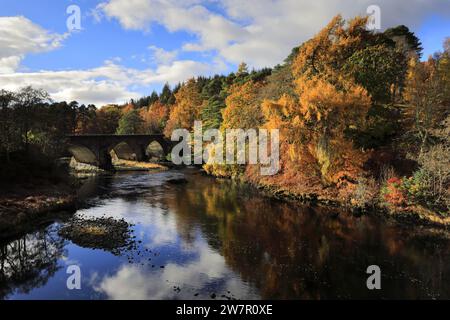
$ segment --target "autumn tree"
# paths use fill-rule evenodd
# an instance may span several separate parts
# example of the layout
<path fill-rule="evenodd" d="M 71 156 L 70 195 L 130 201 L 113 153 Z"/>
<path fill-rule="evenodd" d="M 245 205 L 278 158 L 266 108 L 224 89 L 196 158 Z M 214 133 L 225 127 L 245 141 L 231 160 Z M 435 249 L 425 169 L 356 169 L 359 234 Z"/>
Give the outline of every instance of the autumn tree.
<path fill-rule="evenodd" d="M 360 170 L 365 158 L 364 152 L 355 149 L 351 140 L 347 138 L 345 133 L 348 128 L 363 126 L 371 101 L 370 97 L 366 89 L 355 83 L 353 77 L 340 72 L 354 53 L 365 48 L 365 40 L 371 36 L 365 28 L 367 19 L 361 18 L 356 18 L 347 23 L 338 15 L 332 20 L 330 24 L 313 38 L 302 45 L 293 59 L 292 65 L 295 87 L 294 91 L 298 99 L 284 95 L 277 101 L 265 101 L 263 107 L 267 125 L 274 127 L 278 126 L 282 127 L 283 140 L 291 145 L 289 153 L 282 153 L 282 156 L 299 157 L 314 159 L 317 169 L 324 183 L 336 183 L 341 180 L 354 179 Z"/>
<path fill-rule="evenodd" d="M 122 114 L 125 114 L 135 110 L 136 109 L 134 103 L 132 102 L 131 102 L 127 103 L 127 104 L 123 106 L 122 111 L 121 109 Z"/>
<path fill-rule="evenodd" d="M 299 48 L 298 53 L 295 57 L 293 63 L 293 73 L 295 78 L 304 77 L 310 77 L 316 75 L 326 78 L 330 81 L 338 81 L 332 77 L 338 75 L 352 55 L 356 52 L 367 47 L 367 41 L 371 36 L 371 32 L 366 30 L 367 18 L 357 17 L 347 22 L 339 15 L 333 18 L 331 22 L 314 37 L 306 42 Z"/>
<path fill-rule="evenodd" d="M 438 71 L 440 75 L 442 83 L 443 93 L 443 101 L 447 106 L 450 105 L 450 36 L 444 42 L 444 51 L 439 55 L 438 64 Z"/>
<path fill-rule="evenodd" d="M 156 134 L 157 133 L 162 133 L 165 126 L 167 122 L 169 114 L 169 107 L 163 104 L 158 100 L 153 103 L 147 108 L 143 108 L 138 112 L 143 120 L 143 124 L 142 128 L 144 133 Z"/>
<path fill-rule="evenodd" d="M 404 52 L 398 47 L 394 41 L 384 34 L 376 34 L 366 29 L 367 18 L 357 17 L 347 22 L 340 16 L 336 16 L 331 22 L 312 39 L 304 43 L 299 49 L 293 64 L 294 77 L 304 76 L 309 77 L 318 75 L 339 86 L 339 77 L 352 78 L 358 84 L 363 86 L 371 96 L 374 102 L 387 103 L 392 102 L 403 86 L 404 76 L 406 70 L 407 60 Z M 418 44 L 410 39 L 415 39 L 413 33 L 408 33 L 408 38 L 415 44 L 414 48 L 419 50 Z"/>
<path fill-rule="evenodd" d="M 418 138 L 420 149 L 418 154 L 422 153 L 430 137 L 430 132 L 435 126 L 440 117 L 439 111 L 442 106 L 443 98 L 443 91 L 442 82 L 437 67 L 437 63 L 431 56 L 427 62 L 421 62 L 417 56 L 410 59 L 406 81 L 406 86 L 404 94 L 406 102 L 408 103 L 410 114 L 414 121 L 413 130 L 413 135 Z"/>
<path fill-rule="evenodd" d="M 203 102 L 198 86 L 195 79 L 190 79 L 183 85 L 181 87 L 175 96 L 176 104 L 172 107 L 168 121 L 164 132 L 166 136 L 170 137 L 174 129 L 180 128 L 191 129 L 193 126 L 195 120 L 200 120 L 201 113 Z"/>
<path fill-rule="evenodd" d="M 346 138 L 345 131 L 349 128 L 361 128 L 364 124 L 366 116 L 371 104 L 371 100 L 366 90 L 362 87 L 350 81 L 341 80 L 339 87 L 317 77 L 308 80 L 298 82 L 298 89 L 300 105 L 300 126 L 307 128 L 306 138 L 309 143 L 308 148 L 318 161 L 323 178 L 331 182 L 336 182 L 341 175 L 346 175 L 347 171 L 356 171 L 348 174 L 349 177 L 354 177 L 358 166 L 363 164 L 359 162 L 363 157 L 358 150 L 353 149 L 352 142 Z"/>
<path fill-rule="evenodd" d="M 244 62 L 243 62 L 239 64 L 237 73 L 235 74 L 239 77 L 243 76 L 247 76 L 249 73 L 248 69 L 248 65 Z"/>
<path fill-rule="evenodd" d="M 222 128 L 225 129 L 229 128 L 232 129 L 254 129 L 259 127 L 263 121 L 263 117 L 260 106 L 261 101 L 258 98 L 258 93 L 262 86 L 260 84 L 250 81 L 241 85 L 239 84 L 232 85 L 229 90 L 229 94 L 225 101 L 226 106 L 222 111 L 223 122 L 222 123 Z"/>

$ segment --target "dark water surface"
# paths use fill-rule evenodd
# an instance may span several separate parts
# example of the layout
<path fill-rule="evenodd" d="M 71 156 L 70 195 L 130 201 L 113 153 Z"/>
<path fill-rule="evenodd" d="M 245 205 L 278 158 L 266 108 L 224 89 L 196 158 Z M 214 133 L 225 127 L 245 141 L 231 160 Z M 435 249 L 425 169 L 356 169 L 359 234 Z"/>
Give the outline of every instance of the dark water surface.
<path fill-rule="evenodd" d="M 83 248 L 58 236 L 58 230 L 64 221 L 51 222 L 17 239 L 0 243 L 0 298 L 7 299 L 212 299 L 318 299 L 341 298 L 450 298 L 450 243 L 434 232 L 400 228 L 379 218 L 355 217 L 329 209 L 305 207 L 266 198 L 256 191 L 229 181 L 216 180 L 192 171 L 175 172 L 171 171 L 160 173 L 129 173 L 89 179 L 80 192 L 97 195 L 88 201 L 86 208 L 77 211 L 76 215 L 84 217 L 110 216 L 124 219 L 132 224 L 138 247 L 116 255 L 104 250 Z M 367 267 L 374 264 L 380 266 L 382 274 L 381 290 L 371 291 L 366 288 Z M 70 265 L 79 265 L 81 270 L 81 290 L 67 290 L 66 282 L 70 275 L 65 272 Z M 189 183 L 178 185 L 167 183 L 168 179 L 185 175 Z"/>

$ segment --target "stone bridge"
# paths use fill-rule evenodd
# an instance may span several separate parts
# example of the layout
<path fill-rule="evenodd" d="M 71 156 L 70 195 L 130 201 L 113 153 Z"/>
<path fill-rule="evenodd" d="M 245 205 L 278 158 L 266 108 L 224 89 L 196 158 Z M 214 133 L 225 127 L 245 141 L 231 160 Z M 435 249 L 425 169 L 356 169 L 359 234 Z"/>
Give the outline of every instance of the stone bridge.
<path fill-rule="evenodd" d="M 79 162 L 94 165 L 105 170 L 113 170 L 112 159 L 112 154 L 117 156 L 120 159 L 129 160 L 144 161 L 148 160 L 147 149 L 149 145 L 157 143 L 161 147 L 164 159 L 171 151 L 172 142 L 161 134 L 156 134 L 152 135 L 67 135 L 68 149 L 75 159 Z"/>

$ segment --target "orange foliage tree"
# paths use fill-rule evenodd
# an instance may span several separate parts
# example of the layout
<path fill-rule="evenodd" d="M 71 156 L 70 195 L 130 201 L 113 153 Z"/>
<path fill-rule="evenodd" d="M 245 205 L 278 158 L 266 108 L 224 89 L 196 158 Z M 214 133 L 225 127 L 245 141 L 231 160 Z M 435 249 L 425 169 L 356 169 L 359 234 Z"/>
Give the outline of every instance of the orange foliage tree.
<path fill-rule="evenodd" d="M 260 106 L 260 102 L 258 98 L 258 93 L 261 88 L 261 84 L 256 83 L 252 81 L 249 81 L 243 84 L 235 84 L 230 87 L 228 96 L 225 101 L 226 106 L 222 111 L 223 122 L 221 128 L 224 129 L 256 129 L 263 123 L 263 117 Z"/>
<path fill-rule="evenodd" d="M 314 75 L 318 75 L 331 81 L 338 79 L 333 79 L 337 72 L 342 73 L 342 69 L 350 57 L 356 52 L 367 46 L 367 42 L 372 36 L 371 32 L 366 30 L 367 18 L 361 17 L 357 17 L 347 22 L 339 15 L 333 18 L 331 22 L 314 37 L 301 46 L 293 62 L 293 73 L 295 78 L 304 77 L 309 77 Z"/>
<path fill-rule="evenodd" d="M 169 108 L 158 100 L 151 105 L 147 108 L 142 108 L 140 111 L 140 115 L 144 122 L 143 129 L 144 133 L 148 133 L 153 134 L 158 133 L 162 133 L 168 119 L 169 113 Z"/>
<path fill-rule="evenodd" d="M 192 129 L 195 120 L 201 120 L 201 111 L 203 107 L 203 100 L 198 85 L 194 79 L 191 79 L 184 83 L 175 95 L 176 102 L 172 109 L 166 126 L 164 130 L 165 135 L 169 137 L 171 136 L 173 130 L 179 128 Z"/>
<path fill-rule="evenodd" d="M 353 52 L 363 47 L 363 41 L 369 35 L 365 29 L 366 18 L 356 18 L 347 23 L 338 15 L 332 22 L 315 37 L 304 44 L 295 58 L 292 67 L 295 85 L 295 90 L 298 100 L 285 96 L 277 101 L 266 101 L 262 104 L 267 126 L 274 128 L 278 126 L 281 130 L 282 142 L 289 144 L 288 152 L 281 153 L 283 157 L 289 157 L 291 161 L 314 160 L 313 164 L 323 183 L 332 184 L 355 180 L 360 173 L 362 165 L 366 159 L 365 151 L 355 149 L 351 140 L 346 137 L 346 129 L 363 127 L 366 118 L 367 112 L 371 105 L 371 100 L 366 90 L 361 86 L 356 84 L 352 78 L 341 73 L 339 67 L 344 65 Z"/>
<path fill-rule="evenodd" d="M 123 107 L 122 112 L 123 115 L 128 113 L 134 110 L 135 110 L 135 108 L 133 104 L 131 103 L 129 103 Z"/>

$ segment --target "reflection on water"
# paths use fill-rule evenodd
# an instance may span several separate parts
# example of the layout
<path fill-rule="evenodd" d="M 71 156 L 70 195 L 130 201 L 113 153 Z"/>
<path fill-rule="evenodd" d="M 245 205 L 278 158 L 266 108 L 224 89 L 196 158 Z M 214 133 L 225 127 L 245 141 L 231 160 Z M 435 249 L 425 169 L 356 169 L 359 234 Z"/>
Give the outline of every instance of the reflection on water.
<path fill-rule="evenodd" d="M 6 297 L 14 292 L 23 294 L 27 294 L 35 288 L 44 286 L 47 282 L 60 268 L 57 263 L 58 258 L 63 255 L 63 240 L 57 237 L 50 226 L 45 232 L 41 230 L 34 233 L 25 235 L 20 238 L 0 246 L 0 297 Z"/>
<path fill-rule="evenodd" d="M 106 251 L 82 248 L 57 236 L 59 222 L 7 243 L 0 243 L 0 297 L 8 299 L 227 299 L 258 299 L 263 298 L 286 299 L 369 298 L 450 298 L 450 286 L 449 241 L 430 231 L 417 233 L 370 217 L 357 218 L 327 209 L 302 207 L 265 198 L 254 190 L 226 181 L 205 177 L 193 171 L 152 173 L 130 173 L 89 179 L 80 193 L 97 195 L 86 202 L 87 206 L 75 213 L 80 216 L 91 217 L 110 216 L 124 219 L 132 224 L 138 247 L 117 257 Z M 382 291 L 369 291 L 366 286 L 366 268 L 373 264 L 380 265 L 382 273 Z M 78 263 L 82 273 L 82 290 L 71 290 L 66 289 L 66 266 Z M 183 185 L 173 185 L 165 182 L 184 174 L 190 183 Z"/>

